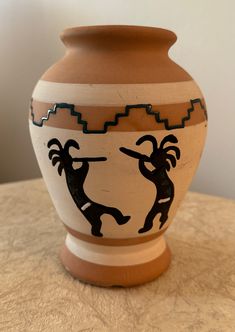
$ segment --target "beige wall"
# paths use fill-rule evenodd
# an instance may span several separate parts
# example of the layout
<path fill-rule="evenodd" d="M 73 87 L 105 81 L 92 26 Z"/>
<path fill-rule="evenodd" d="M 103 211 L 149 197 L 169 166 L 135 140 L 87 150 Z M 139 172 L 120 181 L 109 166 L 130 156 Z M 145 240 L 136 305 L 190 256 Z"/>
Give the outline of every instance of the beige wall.
<path fill-rule="evenodd" d="M 209 112 L 209 131 L 207 145 L 198 171 L 191 188 L 198 191 L 235 198 L 235 91 L 234 77 L 235 71 L 235 2 L 231 0 L 144 0 L 42 0 L 38 1 L 26 0 L 0 0 L 0 99 L 1 103 L 0 120 L 0 149 L 1 153 L 0 174 L 0 182 L 12 181 L 40 176 L 30 142 L 27 119 L 30 96 L 34 85 L 43 72 L 57 59 L 63 54 L 64 49 L 58 37 L 62 29 L 69 26 L 100 24 L 129 24 L 157 26 L 171 29 L 177 33 L 178 41 L 171 51 L 171 56 L 189 72 L 197 80 L 205 95 Z"/>

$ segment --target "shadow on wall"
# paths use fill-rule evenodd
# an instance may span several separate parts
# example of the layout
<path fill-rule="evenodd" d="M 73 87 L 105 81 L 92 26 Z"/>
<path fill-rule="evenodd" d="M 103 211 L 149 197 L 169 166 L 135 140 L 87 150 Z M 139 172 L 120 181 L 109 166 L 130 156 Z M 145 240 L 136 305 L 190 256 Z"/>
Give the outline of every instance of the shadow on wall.
<path fill-rule="evenodd" d="M 43 7 L 39 2 L 29 3 L 29 1 L 24 1 L 25 6 L 22 11 L 22 2 L 12 1 L 5 1 L 0 3 L 0 17 L 1 27 L 0 31 L 1 41 L 1 56 L 0 69 L 2 81 L 0 90 L 1 110 L 0 133 L 1 162 L 0 171 L 0 182 L 6 182 L 38 177 L 40 174 L 33 151 L 31 144 L 28 127 L 28 117 L 29 103 L 34 85 L 45 70 L 57 59 L 54 57 L 63 52 L 63 47 L 59 40 L 54 37 L 59 34 L 48 27 L 48 24 L 44 24 L 45 17 Z M 55 41 L 51 48 L 41 47 L 41 45 L 48 45 L 49 40 Z"/>

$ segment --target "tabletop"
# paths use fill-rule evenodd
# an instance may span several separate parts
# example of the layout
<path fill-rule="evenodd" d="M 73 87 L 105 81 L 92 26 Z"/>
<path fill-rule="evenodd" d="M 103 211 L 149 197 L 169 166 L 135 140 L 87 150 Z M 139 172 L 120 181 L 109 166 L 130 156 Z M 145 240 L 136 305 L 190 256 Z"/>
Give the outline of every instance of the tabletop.
<path fill-rule="evenodd" d="M 173 255 L 170 267 L 164 274 L 154 281 L 139 287 L 127 288 L 103 288 L 88 285 L 72 278 L 65 270 L 60 262 L 58 254 L 65 237 L 65 231 L 57 216 L 42 179 L 31 180 L 0 185 L 0 272 L 0 331 L 48 331 L 52 332 L 69 331 L 121 331 L 164 331 L 220 332 L 235 331 L 235 201 L 208 195 L 188 192 L 166 236 Z"/>

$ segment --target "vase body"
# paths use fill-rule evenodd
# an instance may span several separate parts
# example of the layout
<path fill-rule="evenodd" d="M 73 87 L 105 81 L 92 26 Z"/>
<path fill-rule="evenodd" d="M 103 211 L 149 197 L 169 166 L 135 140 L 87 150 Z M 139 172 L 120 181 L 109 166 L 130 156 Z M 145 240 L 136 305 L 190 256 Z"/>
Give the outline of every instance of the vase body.
<path fill-rule="evenodd" d="M 68 232 L 61 254 L 62 261 L 67 270 L 75 277 L 94 284 L 106 286 L 118 285 L 123 286 L 132 286 L 152 280 L 166 270 L 170 262 L 170 252 L 163 234 L 169 226 L 190 184 L 199 162 L 206 136 L 207 116 L 203 95 L 194 80 L 180 67 L 168 57 L 168 50 L 177 38 L 173 33 L 164 29 L 130 26 L 96 26 L 66 29 L 61 37 L 67 48 L 64 58 L 60 60 L 44 74 L 35 87 L 32 98 L 29 117 L 30 132 L 35 152 L 42 174 L 59 217 L 64 224 Z"/>

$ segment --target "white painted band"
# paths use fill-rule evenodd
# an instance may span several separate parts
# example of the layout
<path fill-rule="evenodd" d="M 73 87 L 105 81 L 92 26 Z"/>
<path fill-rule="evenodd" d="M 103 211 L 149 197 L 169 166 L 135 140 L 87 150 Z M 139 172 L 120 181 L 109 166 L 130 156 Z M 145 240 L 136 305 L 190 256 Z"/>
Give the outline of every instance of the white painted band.
<path fill-rule="evenodd" d="M 90 205 L 91 207 L 91 203 L 89 202 L 87 203 L 85 203 L 81 208 L 82 211 L 85 211 Z"/>
<path fill-rule="evenodd" d="M 158 200 L 158 203 L 163 203 L 167 202 L 172 198 L 169 197 L 167 198 L 166 198 Z"/>
<path fill-rule="evenodd" d="M 39 80 L 33 92 L 33 99 L 43 102 L 52 103 L 68 103 L 83 106 L 118 106 L 138 104 L 143 104 L 162 105 L 167 104 L 188 102 L 191 99 L 202 98 L 201 90 L 193 80 L 189 81 L 166 83 L 127 84 L 75 84 L 50 82 L 42 80 Z"/>
<path fill-rule="evenodd" d="M 68 249 L 76 256 L 82 259 L 96 264 L 112 266 L 127 266 L 141 264 L 148 262 L 155 259 L 161 255 L 164 251 L 166 247 L 166 243 L 164 237 L 162 236 L 154 240 L 136 245 L 130 246 L 105 246 L 88 243 L 74 237 L 70 234 L 67 234 L 66 240 L 65 242 Z"/>

